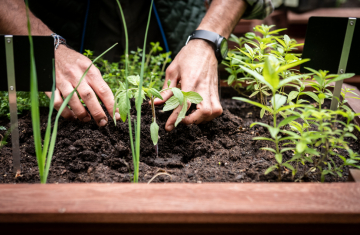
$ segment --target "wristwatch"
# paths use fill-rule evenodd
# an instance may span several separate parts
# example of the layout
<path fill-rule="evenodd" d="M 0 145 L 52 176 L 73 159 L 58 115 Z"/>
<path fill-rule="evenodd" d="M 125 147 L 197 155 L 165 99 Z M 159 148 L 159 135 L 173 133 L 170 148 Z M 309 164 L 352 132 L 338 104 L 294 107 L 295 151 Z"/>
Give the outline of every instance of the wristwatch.
<path fill-rule="evenodd" d="M 51 34 L 51 35 L 54 39 L 54 44 L 55 50 L 57 49 L 60 44 L 62 44 L 68 47 L 68 45 L 66 43 L 66 39 L 59 35 L 55 33 Z"/>
<path fill-rule="evenodd" d="M 195 39 L 202 39 L 210 42 L 214 44 L 215 46 L 215 55 L 217 59 L 219 64 L 226 58 L 228 50 L 228 44 L 226 38 L 216 33 L 210 31 L 204 30 L 196 30 L 191 34 L 189 35 L 185 45 L 187 45 L 190 40 Z"/>

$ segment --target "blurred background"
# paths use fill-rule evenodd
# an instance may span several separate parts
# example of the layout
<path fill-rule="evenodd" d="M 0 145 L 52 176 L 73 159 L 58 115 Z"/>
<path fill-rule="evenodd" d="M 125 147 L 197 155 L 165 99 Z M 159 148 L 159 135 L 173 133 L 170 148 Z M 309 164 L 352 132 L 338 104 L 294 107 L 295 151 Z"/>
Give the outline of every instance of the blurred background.
<path fill-rule="evenodd" d="M 264 20 L 241 20 L 232 33 L 239 37 L 248 32 L 253 32 L 253 27 L 260 24 L 273 25 L 277 25 L 271 29 L 282 28 L 287 28 L 287 30 L 280 33 L 281 34 L 286 34 L 291 38 L 295 39 L 299 43 L 304 43 L 308 21 L 310 17 L 314 16 L 347 17 L 355 17 L 360 18 L 360 0 L 271 0 L 276 10 Z M 360 89 L 360 76 L 356 76 L 346 80 L 345 82 L 356 86 Z M 229 75 L 223 68 L 219 68 L 220 79 L 226 79 Z M 236 44 L 232 42 L 229 42 L 229 47 L 234 48 Z M 227 86 L 227 82 L 221 81 L 221 86 Z M 298 53 L 302 53 L 303 47 L 299 47 Z M 360 60 L 359 65 L 360 67 Z"/>

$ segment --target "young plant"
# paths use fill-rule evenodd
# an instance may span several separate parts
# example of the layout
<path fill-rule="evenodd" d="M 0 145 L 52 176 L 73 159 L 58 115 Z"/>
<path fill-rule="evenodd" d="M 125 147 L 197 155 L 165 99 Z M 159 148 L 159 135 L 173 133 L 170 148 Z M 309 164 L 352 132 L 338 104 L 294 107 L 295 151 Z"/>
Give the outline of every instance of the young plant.
<path fill-rule="evenodd" d="M 265 60 L 263 71 L 263 76 L 252 70 L 243 66 L 239 66 L 245 71 L 256 78 L 260 83 L 264 84 L 269 87 L 272 92 L 272 97 L 271 99 L 272 107 L 269 107 L 262 104 L 245 98 L 239 97 L 233 97 L 235 99 L 249 103 L 259 107 L 268 112 L 273 116 L 273 126 L 263 123 L 258 122 L 252 123 L 250 127 L 252 127 L 255 125 L 260 125 L 267 128 L 272 138 L 273 139 L 262 137 L 255 137 L 254 140 L 265 140 L 270 141 L 274 143 L 276 149 L 271 148 L 267 147 L 261 149 L 266 150 L 274 153 L 277 164 L 269 168 L 266 172 L 266 174 L 278 168 L 278 180 L 281 181 L 281 167 L 284 166 L 291 168 L 288 162 L 283 162 L 283 155 L 284 149 L 280 150 L 279 145 L 280 140 L 281 142 L 281 137 L 279 136 L 280 128 L 284 126 L 290 122 L 300 117 L 297 116 L 291 116 L 285 119 L 278 124 L 277 123 L 277 114 L 282 111 L 297 107 L 301 107 L 301 105 L 294 104 L 292 105 L 282 106 L 287 102 L 287 97 L 283 95 L 277 93 L 282 87 L 291 82 L 297 80 L 302 77 L 308 75 L 298 75 L 285 78 L 287 79 L 280 80 L 279 73 L 288 67 L 287 65 L 279 66 L 279 62 L 276 58 L 272 56 L 268 56 Z"/>
<path fill-rule="evenodd" d="M 131 107 L 129 99 L 131 97 L 130 88 L 129 90 L 128 67 L 129 62 L 128 59 L 128 39 L 127 28 L 124 15 L 120 4 L 118 0 L 117 1 L 120 11 L 122 18 L 125 34 L 125 75 L 126 81 L 125 88 L 125 92 L 119 92 L 119 96 L 121 94 L 126 97 L 125 101 L 122 106 L 117 102 L 119 101 L 118 96 L 115 96 L 115 100 L 113 116 L 117 107 L 120 109 L 122 107 L 123 111 L 125 109 L 128 116 L 129 129 L 129 133 L 134 167 L 134 174 L 133 181 L 137 183 L 139 178 L 140 149 L 140 142 L 141 120 L 141 105 L 143 100 L 144 94 L 143 86 L 144 78 L 145 58 L 146 44 L 147 36 L 151 15 L 153 0 L 151 2 L 146 29 L 144 40 L 144 44 L 142 54 L 142 59 L 139 79 L 138 82 L 138 87 L 137 91 L 135 95 L 136 103 L 137 117 L 135 122 L 134 120 L 135 128 L 135 141 L 133 140 L 131 119 L 130 114 L 128 111 Z M 122 117 L 123 122 L 125 117 Z M 134 146 L 134 141 L 135 143 L 135 149 Z M 125 119 L 126 121 L 126 114 Z"/>
<path fill-rule="evenodd" d="M 236 49 L 230 50 L 228 54 L 228 62 L 223 62 L 223 64 L 227 66 L 226 70 L 231 74 L 228 78 L 228 84 L 232 86 L 241 94 L 242 82 L 247 84 L 246 90 L 251 92 L 249 98 L 257 96 L 261 104 L 267 105 L 267 97 L 271 96 L 271 90 L 267 85 L 262 83 L 255 77 L 244 70 L 238 65 L 242 65 L 251 70 L 260 74 L 262 74 L 265 59 L 270 56 L 274 57 L 278 60 L 279 66 L 288 66 L 278 73 L 280 77 L 285 78 L 298 74 L 295 69 L 290 69 L 306 61 L 299 58 L 297 54 L 291 53 L 292 51 L 297 49 L 297 47 L 303 45 L 296 43 L 295 39 L 290 39 L 287 35 L 281 36 L 274 36 L 285 29 L 281 29 L 270 31 L 273 26 L 259 25 L 254 27 L 254 31 L 259 33 L 263 36 L 258 36 L 254 33 L 250 32 L 245 34 L 245 37 L 241 37 L 239 38 L 232 34 L 229 40 L 236 42 L 240 46 Z M 264 108 L 261 112 L 261 118 L 265 113 Z"/>
<path fill-rule="evenodd" d="M 191 102 L 192 103 L 197 104 L 202 103 L 203 99 L 198 93 L 192 91 L 186 92 L 182 91 L 179 89 L 175 87 L 174 88 L 169 88 L 169 81 L 168 84 L 168 89 L 171 89 L 174 95 L 170 99 L 165 102 L 165 107 L 164 105 L 163 111 L 169 111 L 174 109 L 178 107 L 178 106 L 182 106 L 182 108 L 177 118 L 175 123 L 175 127 L 184 119 L 187 111 L 190 107 Z"/>

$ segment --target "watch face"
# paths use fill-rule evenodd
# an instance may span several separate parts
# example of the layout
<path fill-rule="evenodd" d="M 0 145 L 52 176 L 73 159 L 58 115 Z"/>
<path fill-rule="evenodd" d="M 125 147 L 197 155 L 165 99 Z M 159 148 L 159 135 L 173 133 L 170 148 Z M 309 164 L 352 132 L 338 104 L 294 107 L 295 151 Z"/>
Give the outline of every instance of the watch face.
<path fill-rule="evenodd" d="M 224 38 L 223 38 L 220 45 L 220 52 L 222 56 L 223 60 L 224 59 L 227 57 L 228 47 L 228 43 L 226 39 Z"/>

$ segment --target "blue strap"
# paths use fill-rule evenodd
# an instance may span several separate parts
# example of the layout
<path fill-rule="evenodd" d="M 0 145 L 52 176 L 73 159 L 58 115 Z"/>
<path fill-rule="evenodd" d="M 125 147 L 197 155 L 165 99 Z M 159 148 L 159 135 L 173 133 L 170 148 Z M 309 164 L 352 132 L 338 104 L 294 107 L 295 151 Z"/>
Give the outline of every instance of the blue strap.
<path fill-rule="evenodd" d="M 165 34 L 161 23 L 160 18 L 156 9 L 155 3 L 153 3 L 153 10 L 157 21 L 159 26 L 160 30 L 164 43 L 166 51 L 167 52 L 169 52 L 169 49 Z"/>
<path fill-rule="evenodd" d="M 80 49 L 80 53 L 83 53 L 84 47 L 85 36 L 87 21 L 89 12 L 90 4 L 90 0 L 88 0 L 86 12 L 85 17 L 83 29 L 81 44 Z"/>

